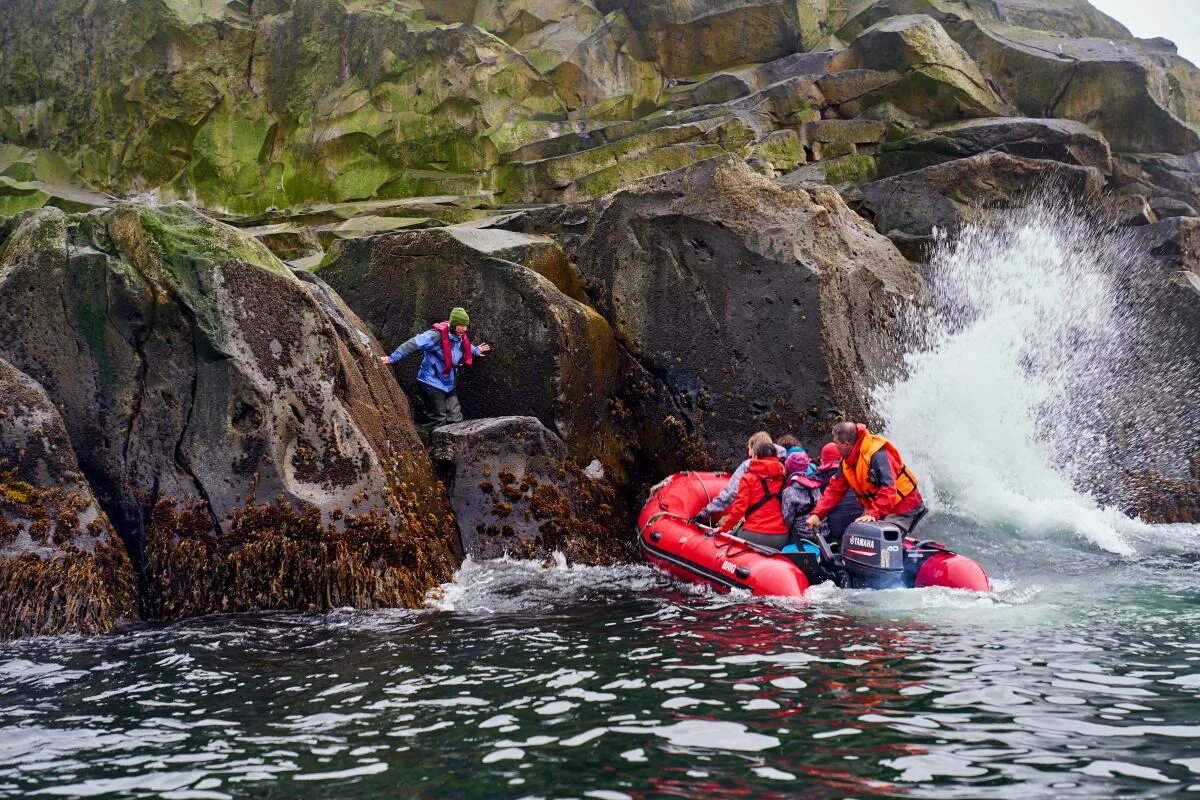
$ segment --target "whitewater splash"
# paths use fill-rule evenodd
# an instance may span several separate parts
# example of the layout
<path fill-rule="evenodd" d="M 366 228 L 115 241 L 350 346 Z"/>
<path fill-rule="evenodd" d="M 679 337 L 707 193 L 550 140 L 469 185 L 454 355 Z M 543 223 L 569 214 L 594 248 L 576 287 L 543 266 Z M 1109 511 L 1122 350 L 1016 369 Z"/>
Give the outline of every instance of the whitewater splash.
<path fill-rule="evenodd" d="M 1114 497 L 1117 475 L 1130 455 L 1121 448 L 1124 433 L 1156 428 L 1139 440 L 1149 452 L 1174 446 L 1164 425 L 1147 426 L 1129 397 L 1153 398 L 1156 417 L 1183 415 L 1196 389 L 1169 384 L 1197 380 L 1187 369 L 1163 362 L 1161 321 L 1131 298 L 1129 277 L 1145 258 L 1130 235 L 1108 232 L 1064 203 L 1045 199 L 964 228 L 953 241 L 943 239 L 932 255 L 929 268 L 930 304 L 904 311 L 917 346 L 906 358 L 906 377 L 877 390 L 874 400 L 888 431 L 922 476 L 928 499 L 948 510 L 1035 536 L 1072 533 L 1110 552 L 1132 556 L 1135 542 L 1149 538 L 1150 525 L 1129 518 L 1100 498 Z M 1149 352 L 1158 358 L 1149 369 L 1144 360 Z"/>

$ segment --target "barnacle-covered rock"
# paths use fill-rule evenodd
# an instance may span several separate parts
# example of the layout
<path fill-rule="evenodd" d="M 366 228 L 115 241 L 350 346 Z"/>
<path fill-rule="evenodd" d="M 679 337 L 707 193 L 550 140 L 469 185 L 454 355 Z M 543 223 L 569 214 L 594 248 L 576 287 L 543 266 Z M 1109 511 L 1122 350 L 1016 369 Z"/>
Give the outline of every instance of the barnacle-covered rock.
<path fill-rule="evenodd" d="M 155 208 L 124 204 L 111 211 L 69 216 L 54 208 L 27 212 L 18 219 L 0 260 L 0 355 L 40 384 L 60 412 L 86 482 L 125 541 L 139 575 L 143 614 L 156 617 L 248 608 L 413 604 L 454 570 L 456 543 L 449 507 L 412 426 L 405 397 L 377 360 L 379 349 L 353 314 L 318 281 L 301 281 L 259 241 L 182 205 Z"/>

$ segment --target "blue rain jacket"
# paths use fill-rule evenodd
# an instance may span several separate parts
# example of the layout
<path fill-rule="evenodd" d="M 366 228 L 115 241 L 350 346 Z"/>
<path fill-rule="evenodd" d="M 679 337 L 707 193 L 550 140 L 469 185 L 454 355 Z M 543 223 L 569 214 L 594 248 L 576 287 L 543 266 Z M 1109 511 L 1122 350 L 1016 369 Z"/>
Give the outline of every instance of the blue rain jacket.
<path fill-rule="evenodd" d="M 396 363 L 419 350 L 425 354 L 417 375 L 417 380 L 424 385 L 452 394 L 456 389 L 456 376 L 462 362 L 463 354 L 462 337 L 450 332 L 451 352 L 454 367 L 448 375 L 444 375 L 444 364 L 441 339 L 441 334 L 434 328 L 413 337 L 402 344 L 389 356 L 389 363 Z M 479 347 L 473 344 L 472 351 L 474 356 L 479 357 Z"/>

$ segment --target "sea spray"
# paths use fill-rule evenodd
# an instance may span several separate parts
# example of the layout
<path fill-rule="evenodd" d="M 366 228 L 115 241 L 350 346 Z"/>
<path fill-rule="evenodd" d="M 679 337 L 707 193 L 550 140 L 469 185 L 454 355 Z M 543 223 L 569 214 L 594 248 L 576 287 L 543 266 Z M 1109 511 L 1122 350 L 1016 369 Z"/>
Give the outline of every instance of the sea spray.
<path fill-rule="evenodd" d="M 1150 527 L 1118 511 L 1120 469 L 1145 465 L 1141 454 L 1179 452 L 1195 429 L 1187 419 L 1195 397 L 1196 369 L 1168 354 L 1174 344 L 1170 323 L 1149 308 L 1137 281 L 1153 279 L 1134 235 L 1108 229 L 1063 201 L 1044 198 L 963 227 L 953 239 L 943 237 L 932 251 L 927 275 L 930 291 L 928 304 L 907 306 L 901 314 L 914 342 L 902 378 L 875 391 L 875 405 L 888 431 L 917 470 L 930 502 L 988 525 L 999 523 L 1036 537 L 1069 532 L 1113 553 L 1133 555 L 1135 542 L 1148 537 Z"/>

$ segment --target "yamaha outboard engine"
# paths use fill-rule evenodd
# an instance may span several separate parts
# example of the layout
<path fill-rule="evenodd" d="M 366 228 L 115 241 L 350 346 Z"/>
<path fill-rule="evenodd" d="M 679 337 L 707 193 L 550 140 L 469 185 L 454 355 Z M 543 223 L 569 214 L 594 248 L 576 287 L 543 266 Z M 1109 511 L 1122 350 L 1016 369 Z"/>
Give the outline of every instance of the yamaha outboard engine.
<path fill-rule="evenodd" d="M 842 538 L 840 551 L 850 588 L 888 589 L 905 587 L 903 535 L 900 529 L 894 525 L 882 521 L 870 523 L 856 522 L 848 526 Z"/>

